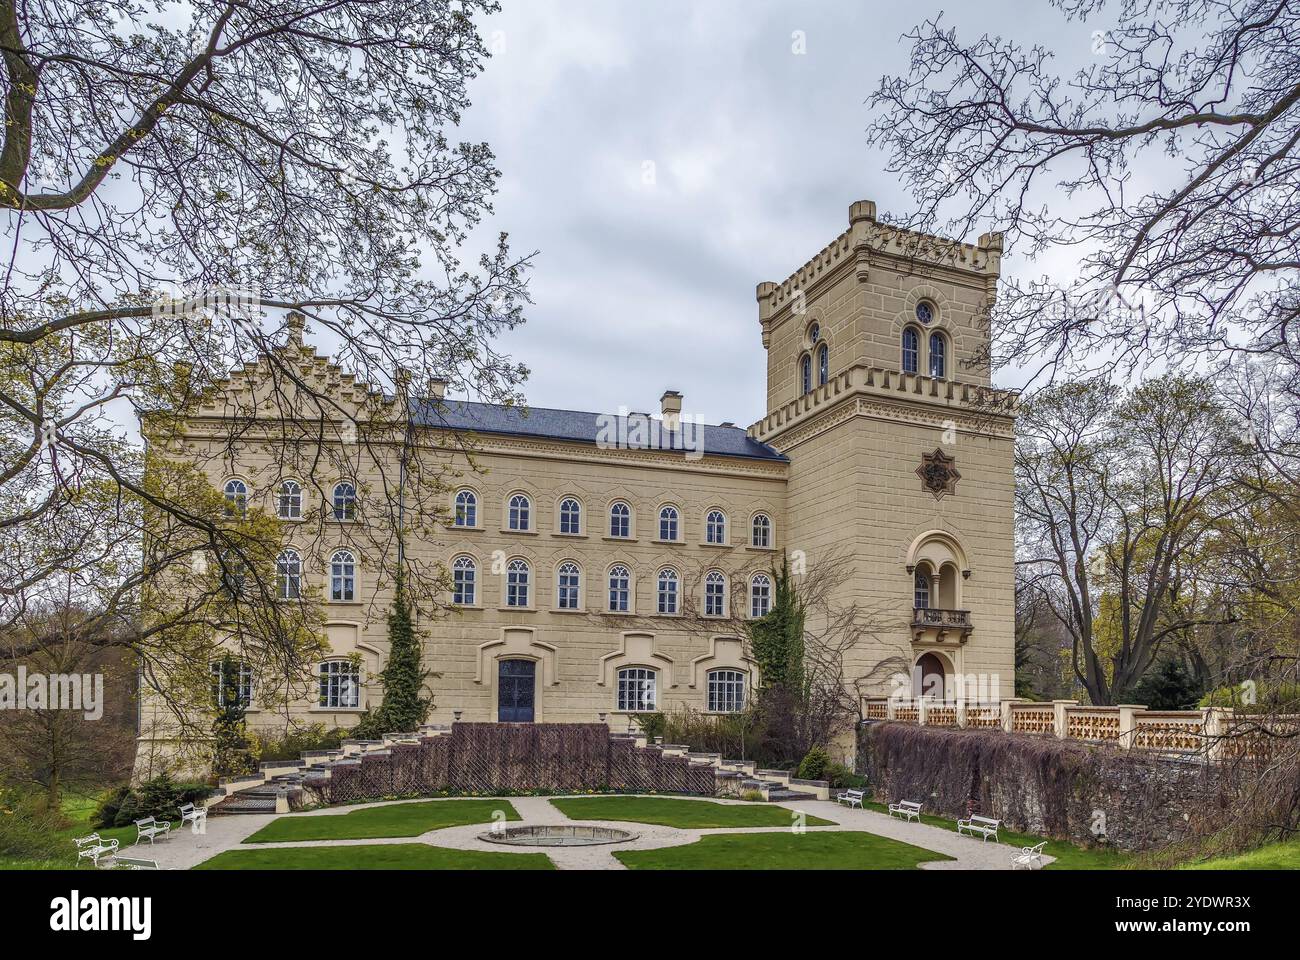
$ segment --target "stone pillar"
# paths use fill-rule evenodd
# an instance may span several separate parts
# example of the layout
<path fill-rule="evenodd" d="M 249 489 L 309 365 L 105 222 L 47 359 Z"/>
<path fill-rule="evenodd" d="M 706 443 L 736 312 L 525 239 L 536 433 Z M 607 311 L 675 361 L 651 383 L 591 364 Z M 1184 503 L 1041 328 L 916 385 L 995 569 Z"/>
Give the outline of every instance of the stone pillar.
<path fill-rule="evenodd" d="M 1066 739 L 1068 733 L 1067 707 L 1076 706 L 1080 703 L 1076 700 L 1052 700 L 1054 711 L 1054 730 L 1057 738 Z"/>
<path fill-rule="evenodd" d="M 1202 712 L 1204 716 L 1203 727 L 1207 741 L 1207 757 L 1212 760 L 1220 760 L 1226 755 L 1226 739 L 1230 733 L 1229 719 L 1232 715 L 1232 709 L 1221 707 L 1205 708 Z"/>
<path fill-rule="evenodd" d="M 1119 714 L 1119 728 L 1120 732 L 1119 743 L 1125 749 L 1132 749 L 1136 740 L 1137 714 L 1146 710 L 1146 705 L 1128 705 L 1122 704 L 1117 707 Z"/>
<path fill-rule="evenodd" d="M 927 722 L 927 706 L 929 702 L 929 697 L 917 697 L 918 725 L 925 726 Z"/>
<path fill-rule="evenodd" d="M 1018 703 L 1025 702 L 1024 698 L 1013 698 L 1001 701 L 1001 713 L 1002 727 L 1005 732 L 1009 733 L 1013 731 L 1012 709 L 1013 705 Z"/>

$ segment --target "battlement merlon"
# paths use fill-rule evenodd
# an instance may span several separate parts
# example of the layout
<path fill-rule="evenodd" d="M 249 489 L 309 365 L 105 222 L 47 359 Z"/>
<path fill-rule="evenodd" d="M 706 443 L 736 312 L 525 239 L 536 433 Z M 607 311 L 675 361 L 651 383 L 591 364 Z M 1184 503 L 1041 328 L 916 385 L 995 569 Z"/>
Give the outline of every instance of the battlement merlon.
<path fill-rule="evenodd" d="M 801 293 L 805 301 L 811 300 L 819 288 L 851 266 L 860 282 L 868 280 L 873 263 L 890 266 L 899 270 L 930 271 L 983 289 L 990 300 L 995 294 L 1003 250 L 1003 233 L 992 232 L 981 235 L 975 245 L 908 230 L 878 222 L 875 201 L 862 200 L 852 203 L 849 210 L 849 228 L 782 282 L 763 281 L 756 286 L 760 322 L 766 335 L 771 323 L 784 318 Z"/>

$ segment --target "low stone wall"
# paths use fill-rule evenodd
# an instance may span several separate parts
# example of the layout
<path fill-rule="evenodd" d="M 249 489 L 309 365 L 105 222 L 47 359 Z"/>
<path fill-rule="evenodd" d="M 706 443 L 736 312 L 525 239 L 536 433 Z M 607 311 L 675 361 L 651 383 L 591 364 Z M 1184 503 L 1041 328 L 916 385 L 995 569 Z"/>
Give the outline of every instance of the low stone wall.
<path fill-rule="evenodd" d="M 605 724 L 521 724 L 455 723 L 450 733 L 426 738 L 414 743 L 395 743 L 386 753 L 368 754 L 331 765 L 329 779 L 322 785 L 323 801 L 334 804 L 387 797 L 463 793 L 581 792 L 585 791 L 652 792 L 713 796 L 716 791 L 715 768 L 691 763 L 686 757 L 667 755 L 654 747 L 638 748 L 631 739 L 611 737 Z"/>
<path fill-rule="evenodd" d="M 1232 802 L 1235 791 L 1231 769 L 1202 759 L 1179 759 L 996 730 L 937 728 L 888 721 L 862 723 L 858 732 L 857 772 L 868 779 L 877 799 L 920 801 L 928 813 L 955 818 L 968 815 L 968 803 L 973 800 L 977 814 L 1001 819 L 1009 829 L 1053 837 L 1085 845 L 1103 845 L 1134 851 L 1170 844 L 1212 828 Z"/>

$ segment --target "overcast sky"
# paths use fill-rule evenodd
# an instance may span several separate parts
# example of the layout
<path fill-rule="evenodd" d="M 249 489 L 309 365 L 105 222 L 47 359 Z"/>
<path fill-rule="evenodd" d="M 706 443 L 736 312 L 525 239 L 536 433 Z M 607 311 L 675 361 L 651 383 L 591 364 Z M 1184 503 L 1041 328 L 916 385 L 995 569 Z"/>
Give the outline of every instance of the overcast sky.
<path fill-rule="evenodd" d="M 942 10 L 939 4 L 787 0 L 503 0 L 503 13 L 484 23 L 484 37 L 496 52 L 470 90 L 475 104 L 465 118 L 461 135 L 490 142 L 504 175 L 492 228 L 509 230 L 516 251 L 538 249 L 528 324 L 507 340 L 508 349 L 534 371 L 525 389 L 529 404 L 596 410 L 655 410 L 665 388 L 679 389 L 691 413 L 747 425 L 764 414 L 765 364 L 754 296 L 756 282 L 783 279 L 847 227 L 847 207 L 856 199 L 873 199 L 882 212 L 907 212 L 908 199 L 865 143 L 869 96 L 883 74 L 905 71 L 908 49 L 899 38 L 910 26 Z M 944 18 L 970 40 L 985 32 L 1049 46 L 1070 69 L 1089 54 L 1089 27 L 1066 23 L 1043 3 L 963 3 Z M 794 53 L 795 31 L 802 31 L 806 52 Z M 653 185 L 642 174 L 653 163 Z"/>

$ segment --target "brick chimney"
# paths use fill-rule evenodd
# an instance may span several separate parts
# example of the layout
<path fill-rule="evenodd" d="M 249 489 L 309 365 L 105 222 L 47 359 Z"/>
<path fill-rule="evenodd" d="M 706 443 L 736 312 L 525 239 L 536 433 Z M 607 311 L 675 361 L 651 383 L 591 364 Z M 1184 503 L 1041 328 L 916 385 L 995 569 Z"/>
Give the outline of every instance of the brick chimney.
<path fill-rule="evenodd" d="M 661 396 L 661 411 L 665 428 L 671 431 L 679 430 L 683 402 L 681 393 L 674 390 L 668 390 Z"/>

